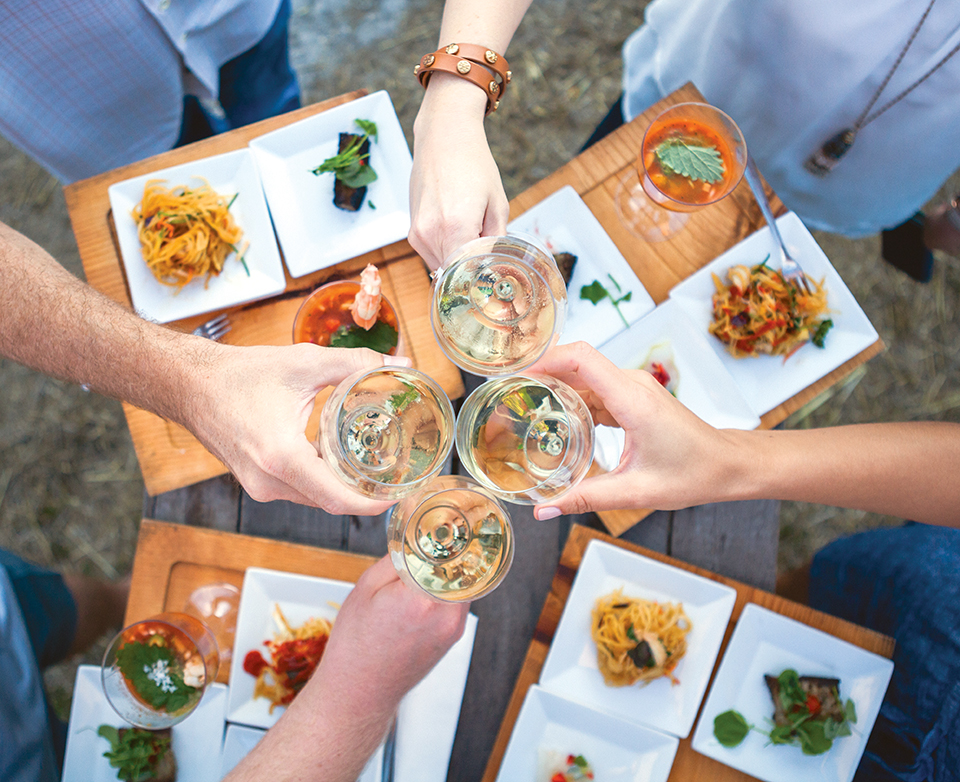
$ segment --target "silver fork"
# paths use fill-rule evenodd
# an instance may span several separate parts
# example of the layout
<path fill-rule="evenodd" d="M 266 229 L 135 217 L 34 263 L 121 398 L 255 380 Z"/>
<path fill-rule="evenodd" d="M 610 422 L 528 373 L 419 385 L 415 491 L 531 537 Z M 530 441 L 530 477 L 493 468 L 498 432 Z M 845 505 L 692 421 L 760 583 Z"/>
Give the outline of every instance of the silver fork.
<path fill-rule="evenodd" d="M 780 234 L 763 186 L 762 180 L 753 158 L 748 155 L 747 163 L 744 174 L 764 217 L 779 248 L 781 259 L 781 273 L 786 280 L 803 288 L 807 293 L 811 292 L 809 283 L 801 267 L 790 254 Z"/>
<path fill-rule="evenodd" d="M 192 331 L 193 335 L 199 336 L 216 341 L 220 340 L 224 336 L 232 329 L 228 314 L 224 313 L 205 322 Z"/>

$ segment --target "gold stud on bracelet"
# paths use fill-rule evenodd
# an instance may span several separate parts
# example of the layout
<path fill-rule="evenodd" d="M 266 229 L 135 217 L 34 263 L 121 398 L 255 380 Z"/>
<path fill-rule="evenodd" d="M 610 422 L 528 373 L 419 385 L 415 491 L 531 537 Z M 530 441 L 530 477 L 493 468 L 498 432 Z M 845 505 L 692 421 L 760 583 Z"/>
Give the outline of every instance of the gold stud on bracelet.
<path fill-rule="evenodd" d="M 493 111 L 495 111 L 499 108 L 500 102 L 499 100 L 496 100 L 493 105 Z"/>
<path fill-rule="evenodd" d="M 490 64 L 495 64 L 498 60 L 498 56 L 494 51 L 487 49 L 484 56 L 486 61 Z"/>
<path fill-rule="evenodd" d="M 459 51 L 459 45 L 455 43 L 448 45 L 445 49 L 446 53 L 453 55 L 457 54 Z"/>
<path fill-rule="evenodd" d="M 511 81 L 512 77 L 512 71 L 508 70 L 505 75 L 505 79 L 508 84 Z"/>
<path fill-rule="evenodd" d="M 414 69 L 414 74 L 417 75 L 418 75 L 421 69 L 421 65 L 419 64 L 417 64 Z"/>
<path fill-rule="evenodd" d="M 489 82 L 488 88 L 491 94 L 496 95 L 499 90 L 499 85 L 494 79 Z"/>
<path fill-rule="evenodd" d="M 470 72 L 472 66 L 470 62 L 466 60 L 460 60 L 457 64 L 456 68 L 459 73 L 464 75 Z"/>
<path fill-rule="evenodd" d="M 435 60 L 435 56 L 432 54 L 427 54 L 423 59 L 423 66 L 428 67 L 432 66 Z"/>

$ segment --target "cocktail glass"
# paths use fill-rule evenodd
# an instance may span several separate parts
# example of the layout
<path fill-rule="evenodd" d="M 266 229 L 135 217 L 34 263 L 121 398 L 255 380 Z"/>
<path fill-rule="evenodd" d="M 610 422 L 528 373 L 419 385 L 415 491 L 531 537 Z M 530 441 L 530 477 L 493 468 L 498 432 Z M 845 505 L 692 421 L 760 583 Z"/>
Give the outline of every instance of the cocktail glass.
<path fill-rule="evenodd" d="M 721 200 L 736 187 L 743 175 L 747 160 L 747 147 L 739 127 L 727 114 L 709 104 L 690 102 L 671 106 L 653 120 L 645 133 L 636 165 L 620 182 L 614 201 L 620 221 L 635 235 L 650 242 L 667 240 L 683 229 L 691 212 Z"/>
<path fill-rule="evenodd" d="M 416 491 L 440 472 L 453 445 L 454 415 L 452 405 L 441 387 L 430 377 L 415 369 L 389 366 L 357 372 L 342 381 L 327 399 L 321 412 L 317 444 L 318 449 L 333 471 L 347 486 L 369 497 L 380 500 L 394 500 Z"/>
<path fill-rule="evenodd" d="M 402 355 L 404 346 L 398 318 L 393 306 L 382 293 L 376 324 L 369 330 L 364 330 L 355 323 L 351 314 L 350 306 L 361 289 L 360 283 L 352 280 L 337 280 L 318 287 L 302 303 L 295 318 L 293 328 L 293 343 L 309 342 L 326 347 L 340 340 L 354 341 L 357 336 L 364 339 L 368 335 L 379 343 L 378 351 L 391 355 Z M 393 344 L 389 344 L 390 337 L 395 337 Z M 367 331 L 364 336 L 359 331 Z"/>
<path fill-rule="evenodd" d="M 594 446 L 594 428 L 590 411 L 579 395 L 564 383 L 549 376 L 532 374 L 490 379 L 474 390 L 463 403 L 457 420 L 456 443 L 460 461 L 474 479 L 497 497 L 512 503 L 535 504 L 557 497 L 577 484 L 586 474 L 592 462 Z"/>
<path fill-rule="evenodd" d="M 500 502 L 486 489 L 468 477 L 446 475 L 435 478 L 392 508 L 387 521 L 388 550 L 395 568 L 404 584 L 436 600 L 446 602 L 472 601 L 490 593 L 499 585 L 509 570 L 513 559 L 513 531 L 509 514 Z"/>
<path fill-rule="evenodd" d="M 101 672 L 102 685 L 108 702 L 123 719 L 135 726 L 153 730 L 163 729 L 181 722 L 197 707 L 207 686 L 215 680 L 219 669 L 219 650 L 213 634 L 199 619 L 184 613 L 166 612 L 135 623 L 123 629 L 113 640 L 105 652 Z"/>
<path fill-rule="evenodd" d="M 567 300 L 566 286 L 550 252 L 534 237 L 512 234 L 507 236 L 481 237 L 466 244 L 449 258 L 434 282 L 431 310 L 431 324 L 438 343 L 449 359 L 467 372 L 487 376 L 519 372 L 537 361 L 561 333 L 566 316 Z"/>

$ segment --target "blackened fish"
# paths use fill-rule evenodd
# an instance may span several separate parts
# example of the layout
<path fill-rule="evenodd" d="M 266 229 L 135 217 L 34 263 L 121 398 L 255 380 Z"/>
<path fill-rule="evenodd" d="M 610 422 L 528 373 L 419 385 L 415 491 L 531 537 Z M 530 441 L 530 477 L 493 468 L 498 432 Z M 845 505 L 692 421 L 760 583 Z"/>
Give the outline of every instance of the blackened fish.
<path fill-rule="evenodd" d="M 341 209 L 354 212 L 359 210 L 364 200 L 367 190 L 366 186 L 355 188 L 349 187 L 336 176 L 334 184 L 334 205 Z M 358 134 L 340 133 L 339 137 L 338 154 L 341 154 L 363 137 L 363 141 L 358 148 L 358 155 L 360 159 L 361 165 L 368 165 L 369 158 L 370 142 L 369 138 Z"/>

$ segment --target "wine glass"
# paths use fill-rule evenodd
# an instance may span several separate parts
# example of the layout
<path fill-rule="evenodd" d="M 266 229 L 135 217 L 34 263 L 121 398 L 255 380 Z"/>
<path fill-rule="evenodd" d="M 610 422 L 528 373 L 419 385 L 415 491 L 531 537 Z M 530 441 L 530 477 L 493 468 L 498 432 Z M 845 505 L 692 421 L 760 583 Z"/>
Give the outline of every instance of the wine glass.
<path fill-rule="evenodd" d="M 416 369 L 386 366 L 357 372 L 343 380 L 327 399 L 321 412 L 317 443 L 320 453 L 337 476 L 349 487 L 369 497 L 380 500 L 395 500 L 415 491 L 440 472 L 453 444 L 454 414 L 451 402 L 436 381 Z"/>
<path fill-rule="evenodd" d="M 520 375 L 488 380 L 471 393 L 463 403 L 457 422 L 456 443 L 461 462 L 478 482 L 499 498 L 518 504 L 535 504 L 557 497 L 575 485 L 584 477 L 592 462 L 594 446 L 594 429 L 590 412 L 581 397 L 567 385 L 546 375 Z"/>
<path fill-rule="evenodd" d="M 509 514 L 493 495 L 469 477 L 447 475 L 438 477 L 401 501 L 392 509 L 387 521 L 388 550 L 395 568 L 404 583 L 436 600 L 448 602 L 470 601 L 487 594 L 499 585 L 510 568 L 513 558 L 513 531 Z"/>
<path fill-rule="evenodd" d="M 746 144 L 737 123 L 722 111 L 706 103 L 688 102 L 670 107 L 656 117 L 645 132 L 636 166 L 621 180 L 614 201 L 621 222 L 634 234 L 650 242 L 667 240 L 683 229 L 691 212 L 722 199 L 736 187 L 743 175 L 747 160 Z"/>
<path fill-rule="evenodd" d="M 533 237 L 515 234 L 505 236 L 481 237 L 464 245 L 449 258 L 434 282 L 431 310 L 431 324 L 438 343 L 449 359 L 462 369 L 478 375 L 499 375 L 521 371 L 539 359 L 562 330 L 566 315 L 567 301 L 566 285 L 550 252 Z"/>
<path fill-rule="evenodd" d="M 220 662 L 218 646 L 213 634 L 198 618 L 180 612 L 165 612 L 135 623 L 120 631 L 106 650 L 101 668 L 101 681 L 108 702 L 123 719 L 135 726 L 153 730 L 163 729 L 181 722 L 197 707 L 207 686 L 216 679 Z"/>
<path fill-rule="evenodd" d="M 375 324 L 368 330 L 363 329 L 354 322 L 350 307 L 361 288 L 360 282 L 352 280 L 337 280 L 318 287 L 303 301 L 296 314 L 293 326 L 293 343 L 309 342 L 323 346 L 338 346 L 342 342 L 348 347 L 367 346 L 379 352 L 391 355 L 403 355 L 403 338 L 395 309 L 389 300 L 382 294 Z"/>

